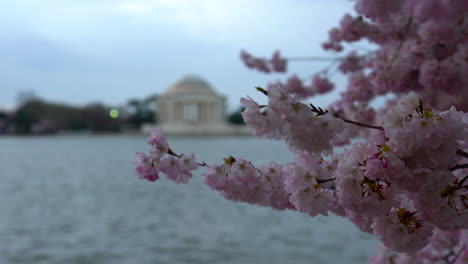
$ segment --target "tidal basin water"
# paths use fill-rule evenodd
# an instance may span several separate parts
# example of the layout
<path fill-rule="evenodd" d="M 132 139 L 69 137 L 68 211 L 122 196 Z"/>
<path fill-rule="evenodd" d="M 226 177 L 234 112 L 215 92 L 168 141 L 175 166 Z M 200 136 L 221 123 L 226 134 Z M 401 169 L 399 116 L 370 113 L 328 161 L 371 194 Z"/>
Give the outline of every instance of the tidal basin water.
<path fill-rule="evenodd" d="M 227 201 L 204 185 L 201 178 L 196 176 L 188 185 L 177 185 L 163 179 L 155 183 L 143 182 L 134 177 L 132 160 L 135 152 L 147 150 L 144 138 L 136 136 L 57 136 L 53 137 L 0 137 L 0 263 L 45 263 L 49 264 L 120 263 L 142 264 L 151 263 L 307 263 L 311 264 L 330 263 L 365 263 L 378 247 L 378 242 L 370 236 L 361 232 L 349 222 L 337 216 L 311 218 L 303 214 L 290 211 L 281 212 L 246 204 L 240 204 Z M 169 138 L 170 144 L 176 152 L 196 152 L 200 161 L 217 162 L 227 155 L 243 156 L 258 164 L 273 160 L 279 162 L 291 161 L 291 156 L 282 143 L 248 138 Z"/>

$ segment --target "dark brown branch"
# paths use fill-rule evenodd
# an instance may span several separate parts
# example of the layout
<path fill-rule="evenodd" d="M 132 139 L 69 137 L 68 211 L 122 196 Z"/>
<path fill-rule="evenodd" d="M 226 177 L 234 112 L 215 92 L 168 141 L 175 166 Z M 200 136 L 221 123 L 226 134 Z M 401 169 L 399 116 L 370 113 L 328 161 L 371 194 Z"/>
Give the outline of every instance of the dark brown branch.
<path fill-rule="evenodd" d="M 184 157 L 182 156 L 184 155 L 180 154 L 179 155 L 172 151 L 172 149 L 168 149 L 167 154 L 174 156 L 178 158 Z M 198 165 L 203 167 L 207 166 L 206 162 L 196 162 Z"/>
<path fill-rule="evenodd" d="M 180 155 L 179 155 L 173 152 L 172 149 L 169 148 L 167 152 L 167 154 L 180 158 L 182 156 Z"/>
<path fill-rule="evenodd" d="M 358 126 L 370 128 L 374 129 L 383 130 L 384 130 L 382 126 L 376 126 L 363 123 L 355 121 L 349 120 L 339 117 L 337 117 L 343 120 L 344 122 L 352 124 Z"/>
<path fill-rule="evenodd" d="M 456 166 L 449 168 L 450 171 L 454 171 L 458 169 L 461 169 L 468 168 L 468 163 L 466 164 L 457 164 Z"/>
<path fill-rule="evenodd" d="M 263 94 L 268 96 L 268 92 L 264 89 L 258 86 L 254 88 L 257 89 L 255 90 L 262 92 Z"/>
<path fill-rule="evenodd" d="M 364 127 L 381 130 L 384 130 L 382 126 L 376 126 L 363 123 L 351 120 L 350 120 L 340 117 L 337 113 L 333 114 L 336 118 L 339 118 L 343 120 L 344 122 L 358 126 Z M 325 114 L 328 113 L 328 110 L 323 110 L 322 108 L 314 106 L 315 105 L 311 104 L 310 105 L 312 112 L 313 112 L 320 116 Z"/>
<path fill-rule="evenodd" d="M 466 158 L 468 158 L 468 152 L 466 152 L 460 149 L 458 149 L 456 153 L 457 154 Z"/>
<path fill-rule="evenodd" d="M 318 178 L 317 183 L 320 184 L 336 180 L 336 177 L 332 178 L 326 179 L 319 179 Z"/>
<path fill-rule="evenodd" d="M 365 127 L 373 129 L 384 130 L 382 126 L 376 126 L 363 123 L 346 119 L 339 116 L 337 115 L 339 114 L 334 114 L 335 117 L 338 118 L 342 119 L 344 122 L 352 124 L 358 126 Z M 311 110 L 319 116 L 328 113 L 328 110 L 325 110 L 319 107 L 317 107 L 312 104 L 310 104 Z M 264 89 L 260 87 L 256 86 L 258 87 L 255 87 L 257 90 L 268 96 L 268 92 Z"/>
<path fill-rule="evenodd" d="M 329 110 L 323 110 L 322 108 L 318 107 L 316 107 L 312 104 L 310 104 L 310 105 L 312 112 L 316 113 L 318 116 L 323 115 L 329 112 L 327 111 Z"/>
<path fill-rule="evenodd" d="M 464 183 L 468 178 L 468 175 L 466 175 L 457 185 L 456 187 L 457 189 L 462 188 L 462 187 Z"/>

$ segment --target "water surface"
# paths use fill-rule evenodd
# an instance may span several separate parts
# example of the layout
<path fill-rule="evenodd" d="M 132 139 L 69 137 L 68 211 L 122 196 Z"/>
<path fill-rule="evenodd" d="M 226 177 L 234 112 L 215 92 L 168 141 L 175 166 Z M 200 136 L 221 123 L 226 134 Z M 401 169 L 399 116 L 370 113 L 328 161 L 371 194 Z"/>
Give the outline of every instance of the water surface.
<path fill-rule="evenodd" d="M 134 152 L 147 150 L 144 138 L 135 136 L 58 136 L 54 137 L 0 137 L 0 263 L 45 263 L 49 264 L 118 263 L 276 263 L 367 263 L 367 259 L 376 249 L 378 244 L 374 238 L 357 230 L 350 222 L 336 216 L 311 218 L 303 214 L 289 211 L 279 212 L 271 209 L 226 201 L 203 184 L 199 176 L 186 185 L 178 185 L 162 180 L 155 183 L 149 183 L 138 180 L 132 175 Z M 178 152 L 196 152 L 201 161 L 216 162 L 229 155 L 245 157 L 258 164 L 273 160 L 281 163 L 291 160 L 291 156 L 282 143 L 248 138 L 168 138 L 172 148 Z"/>

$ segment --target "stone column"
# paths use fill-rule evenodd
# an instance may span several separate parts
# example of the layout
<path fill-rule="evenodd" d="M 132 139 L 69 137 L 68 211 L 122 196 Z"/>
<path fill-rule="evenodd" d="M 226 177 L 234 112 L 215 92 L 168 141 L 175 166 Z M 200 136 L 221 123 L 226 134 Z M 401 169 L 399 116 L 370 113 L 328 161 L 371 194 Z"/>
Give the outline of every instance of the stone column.
<path fill-rule="evenodd" d="M 167 122 L 175 121 L 174 120 L 174 111 L 173 106 L 174 108 L 174 102 L 173 104 L 172 100 L 168 100 L 166 101 L 167 117 Z"/>

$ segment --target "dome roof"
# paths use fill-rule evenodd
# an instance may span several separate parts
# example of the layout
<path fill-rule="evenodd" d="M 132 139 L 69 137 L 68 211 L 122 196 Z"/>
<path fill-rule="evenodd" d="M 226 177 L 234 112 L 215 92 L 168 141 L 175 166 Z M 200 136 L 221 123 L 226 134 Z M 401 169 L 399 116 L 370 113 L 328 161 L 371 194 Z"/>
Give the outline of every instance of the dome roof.
<path fill-rule="evenodd" d="M 178 80 L 165 91 L 165 94 L 187 93 L 194 94 L 192 93 L 201 94 L 211 94 L 216 95 L 216 93 L 208 82 L 197 76 L 192 75 L 188 75 Z"/>

